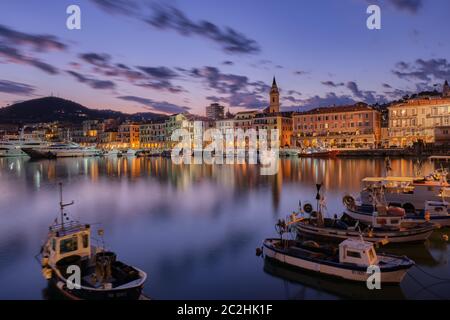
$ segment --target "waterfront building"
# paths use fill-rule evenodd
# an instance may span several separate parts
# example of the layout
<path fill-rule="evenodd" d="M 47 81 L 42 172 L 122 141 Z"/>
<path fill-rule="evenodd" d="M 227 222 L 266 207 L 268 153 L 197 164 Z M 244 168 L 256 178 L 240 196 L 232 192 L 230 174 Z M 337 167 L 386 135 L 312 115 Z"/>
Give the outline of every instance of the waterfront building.
<path fill-rule="evenodd" d="M 98 136 L 100 146 L 107 149 L 114 148 L 118 146 L 118 134 L 117 129 L 109 129 L 111 130 L 99 132 L 99 138 Z"/>
<path fill-rule="evenodd" d="M 124 148 L 139 148 L 139 130 L 140 128 L 138 124 L 130 122 L 126 122 L 119 125 L 118 131 L 117 138 L 119 145 L 119 147 Z"/>
<path fill-rule="evenodd" d="M 234 116 L 234 120 L 233 123 L 235 128 L 238 129 L 243 129 L 244 131 L 253 128 L 253 120 L 258 113 L 258 111 L 242 111 L 244 112 L 239 112 Z"/>
<path fill-rule="evenodd" d="M 224 119 L 224 106 L 221 105 L 217 103 L 213 103 L 206 107 L 206 116 L 208 119 L 217 120 Z"/>
<path fill-rule="evenodd" d="M 323 108 L 318 108 L 305 112 L 296 113 L 293 117 L 293 128 L 294 144 L 301 147 L 320 146 L 335 148 L 374 148 L 379 146 L 381 137 L 381 117 L 380 112 L 364 103 L 358 103 L 354 105 Z"/>
<path fill-rule="evenodd" d="M 140 144 L 141 148 L 154 149 L 164 149 L 166 145 L 166 136 L 167 138 L 166 127 L 167 117 L 163 117 L 154 120 L 148 123 L 142 124 L 140 126 Z"/>
<path fill-rule="evenodd" d="M 405 147 L 410 146 L 414 143 L 420 141 L 427 144 L 433 144 L 436 140 L 436 134 L 440 135 L 438 128 L 442 128 L 450 126 L 450 98 L 438 96 L 420 96 L 403 102 L 392 104 L 389 108 L 389 145 L 392 147 Z"/>
<path fill-rule="evenodd" d="M 267 130 L 267 136 L 270 143 L 270 138 L 272 130 L 278 130 L 280 143 L 281 148 L 291 146 L 292 138 L 292 112 L 280 112 L 280 96 L 278 87 L 274 76 L 269 96 L 269 106 L 262 111 L 264 112 L 255 114 L 252 123 L 252 127 L 258 131 L 262 129 Z"/>
<path fill-rule="evenodd" d="M 258 132 L 262 129 L 267 130 L 267 135 L 269 142 L 272 130 L 278 130 L 280 143 L 280 148 L 287 147 L 291 147 L 292 137 L 292 125 L 293 125 L 291 112 L 270 112 L 266 113 L 261 113 L 256 115 L 253 121 L 253 126 Z"/>

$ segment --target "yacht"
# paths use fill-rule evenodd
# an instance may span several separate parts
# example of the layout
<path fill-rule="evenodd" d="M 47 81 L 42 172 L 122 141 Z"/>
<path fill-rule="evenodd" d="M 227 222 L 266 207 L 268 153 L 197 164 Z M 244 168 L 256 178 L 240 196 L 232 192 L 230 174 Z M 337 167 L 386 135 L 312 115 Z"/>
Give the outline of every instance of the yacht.
<path fill-rule="evenodd" d="M 77 144 L 72 142 L 66 143 L 55 143 L 43 148 L 23 147 L 22 150 L 26 153 L 33 158 L 48 158 L 71 157 L 84 157 L 97 156 L 101 155 L 101 150 L 94 147 L 83 147 Z"/>
<path fill-rule="evenodd" d="M 48 146 L 48 143 L 44 141 L 35 139 L 10 138 L 5 140 L 0 141 L 0 157 L 13 157 L 28 156 L 21 148 L 32 148 L 39 149 Z"/>
<path fill-rule="evenodd" d="M 147 300 L 142 292 L 147 275 L 144 271 L 118 260 L 114 252 L 106 250 L 105 245 L 94 245 L 95 238 L 91 237 L 91 226 L 70 219 L 64 211 L 65 207 L 75 203 L 63 203 L 62 194 L 62 184 L 60 184 L 60 218 L 55 220 L 54 224 L 50 226 L 47 238 L 41 249 L 40 256 L 43 276 L 49 281 L 49 285 L 53 287 L 65 297 L 72 300 Z M 103 230 L 98 230 L 98 235 L 103 237 Z M 75 278 L 78 271 L 78 279 Z"/>

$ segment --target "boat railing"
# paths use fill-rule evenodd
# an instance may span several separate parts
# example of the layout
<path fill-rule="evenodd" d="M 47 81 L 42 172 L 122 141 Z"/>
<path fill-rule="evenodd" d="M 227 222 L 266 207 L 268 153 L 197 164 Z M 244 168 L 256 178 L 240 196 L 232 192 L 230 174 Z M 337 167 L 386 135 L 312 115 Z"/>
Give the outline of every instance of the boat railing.
<path fill-rule="evenodd" d="M 68 222 L 55 224 L 49 227 L 50 232 L 69 233 L 75 231 L 82 230 L 80 229 L 84 229 L 88 226 L 82 224 L 77 221 L 70 221 Z"/>

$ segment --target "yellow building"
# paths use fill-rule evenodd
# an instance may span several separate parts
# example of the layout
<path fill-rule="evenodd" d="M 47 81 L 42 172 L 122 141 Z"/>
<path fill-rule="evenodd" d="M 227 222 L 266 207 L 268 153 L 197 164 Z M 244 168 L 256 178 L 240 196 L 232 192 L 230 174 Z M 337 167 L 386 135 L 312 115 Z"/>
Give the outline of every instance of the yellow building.
<path fill-rule="evenodd" d="M 121 124 L 118 129 L 117 139 L 119 144 L 119 147 L 124 148 L 132 148 L 134 149 L 139 148 L 140 142 L 139 140 L 140 128 L 139 124 L 132 123 L 128 122 Z"/>
<path fill-rule="evenodd" d="M 411 146 L 414 142 L 421 141 L 425 143 L 435 143 L 436 137 L 436 127 L 443 127 L 450 126 L 450 98 L 446 97 L 438 97 L 422 97 L 411 99 L 404 102 L 394 104 L 389 107 L 389 146 L 404 147 Z"/>

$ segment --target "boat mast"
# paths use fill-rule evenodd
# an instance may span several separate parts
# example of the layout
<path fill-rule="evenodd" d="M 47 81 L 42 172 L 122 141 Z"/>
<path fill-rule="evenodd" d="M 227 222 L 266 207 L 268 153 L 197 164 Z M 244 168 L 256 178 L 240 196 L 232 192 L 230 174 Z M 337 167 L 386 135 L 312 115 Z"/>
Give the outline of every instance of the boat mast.
<path fill-rule="evenodd" d="M 60 193 L 60 211 L 61 227 L 63 231 L 64 229 L 64 208 L 67 206 L 73 205 L 74 203 L 74 201 L 71 202 L 66 204 L 63 203 L 63 195 L 62 188 L 62 184 L 60 181 L 59 185 Z"/>

